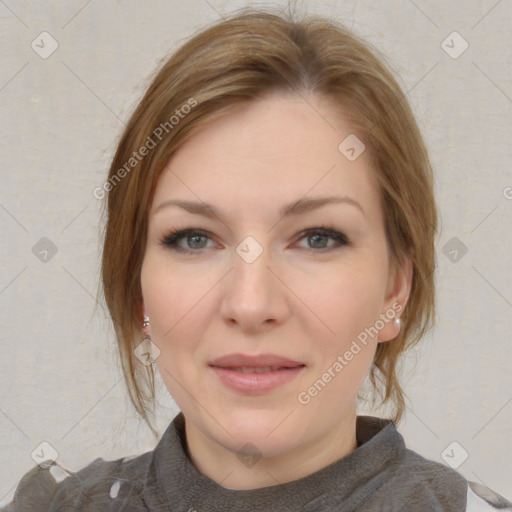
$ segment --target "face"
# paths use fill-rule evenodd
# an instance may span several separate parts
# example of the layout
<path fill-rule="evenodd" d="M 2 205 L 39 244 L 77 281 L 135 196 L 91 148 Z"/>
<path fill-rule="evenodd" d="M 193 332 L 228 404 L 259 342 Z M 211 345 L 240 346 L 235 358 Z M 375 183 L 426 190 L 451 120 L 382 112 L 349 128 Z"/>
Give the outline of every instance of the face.
<path fill-rule="evenodd" d="M 405 276 L 391 267 L 377 185 L 367 151 L 351 162 L 337 147 L 354 130 L 327 98 L 314 95 L 306 98 L 275 93 L 255 102 L 236 107 L 197 132 L 172 156 L 158 182 L 149 215 L 147 245 L 141 273 L 144 312 L 150 317 L 150 336 L 161 352 L 156 362 L 171 395 L 185 415 L 187 426 L 234 453 L 249 441 L 265 456 L 275 456 L 295 448 L 312 444 L 337 429 L 348 418 L 355 418 L 356 395 L 368 372 L 378 341 L 387 342 L 399 333 L 392 320 L 405 303 L 408 287 Z"/>

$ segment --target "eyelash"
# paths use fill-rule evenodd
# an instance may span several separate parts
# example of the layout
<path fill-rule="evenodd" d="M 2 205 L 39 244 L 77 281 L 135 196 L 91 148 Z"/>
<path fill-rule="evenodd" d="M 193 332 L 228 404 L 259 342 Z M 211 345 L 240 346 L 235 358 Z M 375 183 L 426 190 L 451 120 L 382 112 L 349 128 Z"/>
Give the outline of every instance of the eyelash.
<path fill-rule="evenodd" d="M 189 228 L 185 229 L 172 231 L 165 235 L 160 241 L 162 245 L 180 253 L 189 254 L 193 253 L 198 254 L 204 248 L 196 249 L 185 249 L 177 245 L 180 240 L 189 236 L 198 236 L 207 238 L 211 240 L 207 231 L 195 228 Z M 301 232 L 299 240 L 316 235 L 324 236 L 332 239 L 337 242 L 330 246 L 318 249 L 312 248 L 306 248 L 307 251 L 325 253 L 330 251 L 350 244 L 350 242 L 344 234 L 332 228 L 322 226 L 320 227 L 307 229 Z"/>

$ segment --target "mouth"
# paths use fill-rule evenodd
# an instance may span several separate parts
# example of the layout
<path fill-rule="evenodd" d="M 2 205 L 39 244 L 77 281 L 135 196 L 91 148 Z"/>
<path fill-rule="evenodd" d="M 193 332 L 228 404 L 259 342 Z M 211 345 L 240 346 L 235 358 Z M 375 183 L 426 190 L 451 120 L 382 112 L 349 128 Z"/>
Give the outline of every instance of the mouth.
<path fill-rule="evenodd" d="M 208 365 L 217 376 L 222 384 L 230 389 L 241 393 L 255 395 L 267 393 L 294 380 L 304 369 L 306 365 L 302 363 L 274 355 L 251 356 L 240 354 L 232 354 L 215 360 Z"/>

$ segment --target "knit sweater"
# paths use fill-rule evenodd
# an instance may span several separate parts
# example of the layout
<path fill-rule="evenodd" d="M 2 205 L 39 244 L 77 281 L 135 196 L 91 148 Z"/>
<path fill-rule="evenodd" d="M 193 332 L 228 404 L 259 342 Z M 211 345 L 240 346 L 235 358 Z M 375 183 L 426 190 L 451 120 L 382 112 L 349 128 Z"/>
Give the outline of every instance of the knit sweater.
<path fill-rule="evenodd" d="M 109 461 L 98 458 L 78 472 L 67 471 L 55 462 L 37 466 L 26 474 L 19 483 L 12 502 L 0 512 L 55 512 L 59 511 L 102 512 L 126 511 L 133 512 L 218 512 L 222 511 L 253 512 L 273 511 L 286 512 L 354 511 L 367 512 L 471 512 L 512 511 L 512 504 L 486 487 L 466 480 L 456 471 L 446 466 L 426 459 L 406 447 L 403 438 L 391 421 L 368 416 L 358 416 L 356 425 L 357 449 L 339 460 L 305 477 L 284 484 L 249 490 L 231 490 L 223 487 L 197 470 L 188 455 L 185 434 L 185 418 L 180 412 L 170 424 L 154 450 L 138 456 Z"/>

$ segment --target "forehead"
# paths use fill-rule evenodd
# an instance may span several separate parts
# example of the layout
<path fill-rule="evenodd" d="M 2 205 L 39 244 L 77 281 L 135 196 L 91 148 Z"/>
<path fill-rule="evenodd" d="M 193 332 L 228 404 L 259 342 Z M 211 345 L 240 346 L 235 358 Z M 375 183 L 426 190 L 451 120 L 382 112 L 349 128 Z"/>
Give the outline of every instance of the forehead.
<path fill-rule="evenodd" d="M 236 106 L 201 128 L 178 149 L 168 163 L 158 182 L 153 204 L 173 198 L 205 201 L 238 212 L 277 208 L 284 204 L 307 196 L 324 195 L 336 195 L 349 196 L 371 209 L 378 208 L 378 189 L 367 151 L 351 162 L 338 147 L 348 136 L 354 137 L 354 126 L 328 98 L 316 95 L 304 97 L 276 93 L 252 102 Z"/>

